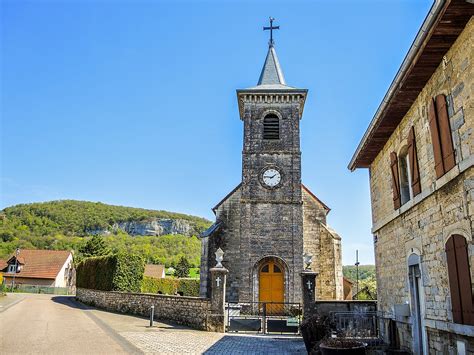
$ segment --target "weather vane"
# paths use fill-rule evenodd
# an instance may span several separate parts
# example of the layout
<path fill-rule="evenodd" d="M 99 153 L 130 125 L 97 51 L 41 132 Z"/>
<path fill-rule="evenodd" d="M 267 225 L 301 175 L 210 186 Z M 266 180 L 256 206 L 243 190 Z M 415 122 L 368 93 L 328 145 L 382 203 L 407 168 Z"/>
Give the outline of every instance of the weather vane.
<path fill-rule="evenodd" d="M 269 18 L 270 24 L 270 26 L 268 27 L 263 27 L 263 30 L 270 30 L 270 38 L 269 45 L 271 48 L 274 44 L 273 37 L 273 30 L 281 29 L 280 28 L 280 26 L 273 26 L 273 21 L 276 19 L 271 17 Z"/>

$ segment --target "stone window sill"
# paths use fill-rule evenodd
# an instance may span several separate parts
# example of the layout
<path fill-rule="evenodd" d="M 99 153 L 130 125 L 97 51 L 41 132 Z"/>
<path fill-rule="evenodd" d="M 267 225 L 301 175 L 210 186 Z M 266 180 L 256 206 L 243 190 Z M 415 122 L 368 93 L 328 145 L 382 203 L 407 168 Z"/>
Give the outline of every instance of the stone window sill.
<path fill-rule="evenodd" d="M 439 320 L 425 319 L 425 326 L 429 328 L 448 332 L 463 336 L 472 336 L 474 333 L 474 326 L 453 323 Z"/>
<path fill-rule="evenodd" d="M 426 188 L 422 189 L 421 193 L 410 200 L 403 205 L 397 210 L 395 210 L 385 218 L 381 219 L 380 223 L 374 223 L 372 229 L 372 233 L 374 234 L 383 227 L 389 223 L 415 206 L 454 179 L 469 168 L 474 166 L 474 154 L 465 159 L 458 164 L 452 169 L 444 175 L 438 179 L 430 186 Z"/>

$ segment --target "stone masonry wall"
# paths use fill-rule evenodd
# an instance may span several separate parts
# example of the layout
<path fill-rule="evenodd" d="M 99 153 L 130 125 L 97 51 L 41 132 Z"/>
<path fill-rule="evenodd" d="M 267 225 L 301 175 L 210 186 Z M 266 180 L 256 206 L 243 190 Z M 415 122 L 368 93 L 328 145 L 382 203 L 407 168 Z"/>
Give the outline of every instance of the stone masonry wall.
<path fill-rule="evenodd" d="M 468 240 L 471 277 L 474 277 L 474 245 L 473 241 L 474 193 L 474 140 L 472 136 L 474 112 L 474 54 L 473 47 L 474 21 L 472 18 L 431 78 L 382 150 L 371 165 L 370 172 L 373 224 L 377 273 L 379 309 L 384 317 L 396 319 L 401 345 L 412 348 L 412 317 L 395 317 L 393 305 L 411 303 L 407 259 L 411 253 L 419 254 L 421 259 L 422 294 L 424 299 L 422 313 L 423 321 L 427 334 L 430 354 L 446 354 L 455 339 L 464 339 L 470 352 L 474 352 L 474 327 L 452 323 L 452 314 L 445 248 L 446 241 L 453 234 L 460 234 Z M 394 211 L 391 186 L 390 151 L 400 152 L 405 145 L 409 130 L 414 125 L 415 131 L 422 193 Z M 430 98 L 442 93 L 448 97 L 448 108 L 457 165 L 440 179 L 435 178 L 433 151 L 427 114 Z"/>
<path fill-rule="evenodd" d="M 316 299 L 323 300 L 343 300 L 342 271 L 341 238 L 326 225 L 326 218 L 327 210 L 305 190 L 303 188 L 303 228 L 304 252 L 313 255 L 312 271 L 317 272 L 316 285 Z"/>
<path fill-rule="evenodd" d="M 222 328 L 222 324 L 217 324 L 223 321 L 218 317 L 214 317 L 211 311 L 211 300 L 194 297 L 185 297 L 149 294 L 130 293 L 122 292 L 102 291 L 78 288 L 76 294 L 76 298 L 80 301 L 86 304 L 110 311 L 122 313 L 129 313 L 149 317 L 151 306 L 155 305 L 155 319 L 170 321 L 197 329 L 211 331 Z"/>

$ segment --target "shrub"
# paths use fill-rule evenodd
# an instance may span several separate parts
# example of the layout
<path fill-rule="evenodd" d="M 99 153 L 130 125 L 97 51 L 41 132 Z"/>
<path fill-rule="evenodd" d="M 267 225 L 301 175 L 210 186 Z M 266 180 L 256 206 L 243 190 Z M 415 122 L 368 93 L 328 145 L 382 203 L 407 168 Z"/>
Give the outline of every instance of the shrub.
<path fill-rule="evenodd" d="M 179 280 L 177 279 L 168 278 L 158 279 L 150 277 L 144 277 L 141 288 L 141 291 L 144 293 L 164 294 L 169 295 L 174 295 L 177 293 Z"/>
<path fill-rule="evenodd" d="M 180 278 L 184 278 L 189 276 L 190 266 L 189 262 L 186 257 L 182 256 L 176 266 L 176 270 L 175 275 Z"/>
<path fill-rule="evenodd" d="M 200 286 L 200 279 L 184 278 L 183 279 L 179 279 L 178 290 L 176 291 L 184 296 L 192 296 L 197 297 L 199 296 Z"/>
<path fill-rule="evenodd" d="M 199 279 L 178 279 L 168 278 L 158 279 L 150 277 L 144 277 L 141 288 L 142 293 L 147 293 L 173 295 L 180 294 L 184 296 L 192 296 L 199 297 Z"/>
<path fill-rule="evenodd" d="M 86 258 L 79 263 L 76 269 L 76 283 L 77 287 L 84 288 L 108 291 L 120 291 L 139 292 L 142 284 L 145 264 L 141 256 L 137 255 L 121 253 L 113 255 Z"/>

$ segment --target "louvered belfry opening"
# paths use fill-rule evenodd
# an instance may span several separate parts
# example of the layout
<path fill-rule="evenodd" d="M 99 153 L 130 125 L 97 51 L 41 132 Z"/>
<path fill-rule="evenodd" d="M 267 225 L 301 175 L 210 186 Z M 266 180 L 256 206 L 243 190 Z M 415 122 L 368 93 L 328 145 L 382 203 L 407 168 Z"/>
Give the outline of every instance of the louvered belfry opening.
<path fill-rule="evenodd" d="M 279 118 L 274 114 L 269 114 L 264 118 L 263 125 L 263 139 L 268 140 L 279 140 L 280 133 L 280 129 Z"/>

